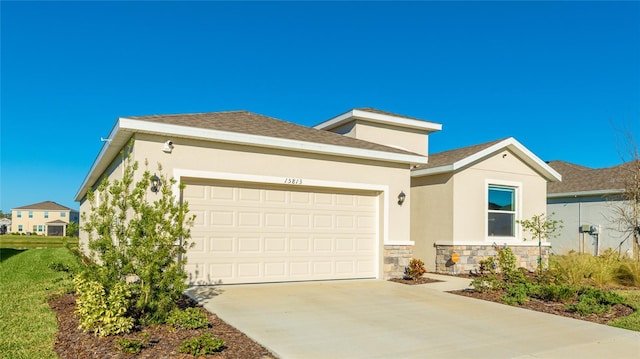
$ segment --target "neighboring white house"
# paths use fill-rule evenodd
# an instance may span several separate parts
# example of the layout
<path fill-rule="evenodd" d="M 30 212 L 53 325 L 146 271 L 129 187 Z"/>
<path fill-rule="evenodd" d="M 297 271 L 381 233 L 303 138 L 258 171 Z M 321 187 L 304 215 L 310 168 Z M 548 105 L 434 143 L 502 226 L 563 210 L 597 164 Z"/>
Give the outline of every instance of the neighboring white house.
<path fill-rule="evenodd" d="M 435 257 L 436 246 L 467 251 L 450 245 L 476 245 L 493 249 L 493 242 L 527 248 L 514 221 L 544 209 L 547 181 L 557 181 L 560 176 L 513 138 L 478 147 L 451 163 L 441 164 L 428 151 L 429 135 L 442 129 L 440 124 L 369 108 L 351 110 L 310 128 L 246 111 L 126 117 L 119 118 L 76 195 L 82 213 L 89 210 L 85 194 L 103 178 L 116 178 L 123 172 L 119 152 L 134 139 L 131 159 L 143 163 L 161 163 L 165 172 L 186 186 L 178 198 L 188 202 L 196 221 L 191 233 L 195 246 L 185 254 L 191 284 L 272 282 L 362 278 L 387 278 L 401 276 L 411 257 L 425 258 L 429 269 L 452 271 L 452 266 L 442 267 L 438 261 L 451 261 L 451 254 Z M 487 208 L 489 200 L 505 198 L 503 192 L 512 195 L 514 210 Z M 494 219 L 502 220 L 506 217 L 513 229 L 497 238 L 490 233 Z M 468 265 L 480 259 L 482 254 L 461 253 Z M 438 189 L 439 181 L 450 177 L 449 188 Z M 87 234 L 80 232 L 81 245 L 86 246 Z M 475 226 L 463 236 L 458 231 Z"/>
<path fill-rule="evenodd" d="M 620 178 L 620 173 L 630 162 L 613 167 L 594 169 L 562 161 L 552 161 L 548 164 L 561 174 L 563 178 L 562 182 L 548 184 L 547 213 L 554 213 L 553 218 L 563 222 L 563 227 L 559 232 L 559 236 L 551 240 L 552 244 L 552 251 L 557 254 L 563 254 L 569 251 L 598 255 L 609 248 L 623 255 L 631 255 L 632 249 L 632 240 L 627 234 L 623 233 L 613 220 L 616 216 L 616 207 L 621 205 L 620 195 L 625 190 Z"/>

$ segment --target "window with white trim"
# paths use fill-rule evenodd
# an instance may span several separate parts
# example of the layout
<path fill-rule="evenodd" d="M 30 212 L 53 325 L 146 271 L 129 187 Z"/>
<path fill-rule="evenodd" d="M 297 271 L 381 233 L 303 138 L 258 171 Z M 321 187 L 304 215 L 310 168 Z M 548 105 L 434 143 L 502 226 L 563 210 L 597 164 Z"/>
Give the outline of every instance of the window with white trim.
<path fill-rule="evenodd" d="M 487 208 L 488 212 L 487 233 L 488 237 L 516 237 L 516 232 L 517 206 L 516 202 L 517 196 L 515 187 L 492 185 L 488 185 L 488 201 Z"/>

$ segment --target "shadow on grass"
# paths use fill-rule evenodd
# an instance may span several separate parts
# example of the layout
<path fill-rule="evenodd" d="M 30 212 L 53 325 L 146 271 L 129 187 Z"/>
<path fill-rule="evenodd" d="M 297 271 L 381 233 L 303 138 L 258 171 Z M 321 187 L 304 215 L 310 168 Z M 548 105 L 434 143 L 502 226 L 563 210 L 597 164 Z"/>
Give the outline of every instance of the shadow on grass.
<path fill-rule="evenodd" d="M 19 254 L 22 252 L 26 251 L 28 249 L 22 249 L 4 248 L 0 248 L 0 263 L 15 255 Z"/>

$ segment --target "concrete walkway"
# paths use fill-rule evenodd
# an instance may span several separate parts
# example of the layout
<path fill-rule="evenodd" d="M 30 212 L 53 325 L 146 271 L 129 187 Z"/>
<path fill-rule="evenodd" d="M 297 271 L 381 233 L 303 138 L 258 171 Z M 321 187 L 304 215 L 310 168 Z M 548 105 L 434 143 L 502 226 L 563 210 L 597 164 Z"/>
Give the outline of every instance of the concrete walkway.
<path fill-rule="evenodd" d="M 208 309 L 264 346 L 277 356 L 284 359 L 343 358 L 626 358 L 640 358 L 640 333 L 558 316 L 521 309 L 447 293 L 450 289 L 463 289 L 470 280 L 429 274 L 433 278 L 444 279 L 444 282 L 412 286 L 380 280 L 364 280 L 200 287 L 189 288 L 188 294 L 202 303 Z"/>

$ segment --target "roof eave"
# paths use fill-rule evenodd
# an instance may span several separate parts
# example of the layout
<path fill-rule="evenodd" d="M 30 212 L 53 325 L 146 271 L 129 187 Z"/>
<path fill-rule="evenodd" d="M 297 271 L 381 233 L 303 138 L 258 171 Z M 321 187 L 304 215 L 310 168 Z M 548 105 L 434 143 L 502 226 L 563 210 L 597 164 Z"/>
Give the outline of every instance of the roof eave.
<path fill-rule="evenodd" d="M 559 198 L 564 198 L 587 197 L 601 196 L 612 195 L 619 195 L 624 193 L 624 189 L 611 189 L 607 190 L 602 190 L 580 191 L 567 192 L 553 193 L 548 193 L 546 197 L 552 199 Z"/>
<path fill-rule="evenodd" d="M 164 136 L 221 142 L 313 153 L 398 163 L 405 163 L 410 165 L 427 163 L 427 157 L 416 154 L 405 154 L 327 144 L 256 135 L 167 124 L 123 118 L 119 119 L 87 175 L 75 197 L 76 202 L 82 200 L 88 190 L 100 177 L 114 158 L 126 144 L 134 133 L 146 133 Z"/>
<path fill-rule="evenodd" d="M 412 177 L 416 177 L 456 171 L 486 158 L 504 149 L 508 148 L 517 154 L 519 158 L 533 168 L 539 173 L 549 182 L 556 182 L 561 181 L 562 176 L 556 171 L 536 156 L 530 151 L 516 140 L 511 137 L 495 144 L 453 163 L 436 167 L 416 170 L 412 171 Z"/>
<path fill-rule="evenodd" d="M 366 111 L 357 109 L 354 109 L 349 111 L 323 122 L 312 127 L 321 130 L 330 130 L 338 127 L 354 119 L 361 119 L 377 123 L 381 123 L 391 125 L 430 132 L 440 131 L 442 128 L 442 124 L 426 121 L 419 120 L 379 113 Z"/>

